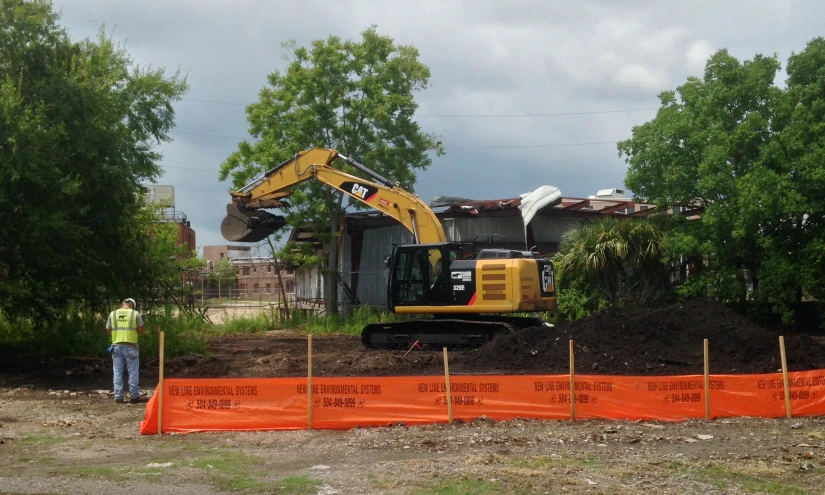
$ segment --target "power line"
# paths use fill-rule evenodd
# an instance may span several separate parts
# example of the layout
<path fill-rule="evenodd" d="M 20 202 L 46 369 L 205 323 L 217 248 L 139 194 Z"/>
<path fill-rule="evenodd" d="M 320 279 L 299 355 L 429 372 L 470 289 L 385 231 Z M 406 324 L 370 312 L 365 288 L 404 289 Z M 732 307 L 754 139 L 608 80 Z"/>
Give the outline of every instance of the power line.
<path fill-rule="evenodd" d="M 501 117 L 505 118 L 520 117 L 537 117 L 560 116 L 571 116 L 584 115 L 605 114 L 624 113 L 648 111 L 657 110 L 657 108 L 641 108 L 639 109 L 607 110 L 603 111 L 564 112 L 554 113 L 515 114 L 415 114 L 414 117 L 428 117 L 451 118 L 496 118 Z"/>
<path fill-rule="evenodd" d="M 554 112 L 542 113 L 520 114 L 414 114 L 415 117 L 442 118 L 525 118 L 587 115 L 608 114 L 627 113 L 649 111 L 657 110 L 658 108 L 653 107 L 649 108 L 626 109 L 612 110 L 591 111 L 569 112 Z M 183 100 L 206 103 L 245 107 L 247 105 L 239 103 L 214 100 L 210 100 L 190 98 L 182 98 Z"/>
<path fill-rule="evenodd" d="M 446 149 L 456 150 L 467 149 L 510 149 L 533 148 L 549 148 L 556 147 L 579 146 L 601 145 L 610 144 L 616 144 L 618 141 L 605 141 L 603 142 L 593 142 L 571 143 L 546 144 L 542 145 L 503 145 L 481 146 L 461 146 L 443 147 Z"/>
<path fill-rule="evenodd" d="M 429 182 L 512 182 L 512 180 L 508 181 L 500 178 L 490 179 L 468 179 L 425 179 L 417 180 L 416 183 Z M 568 179 L 574 179 L 593 178 L 606 177 L 623 176 L 627 174 L 623 173 L 615 173 L 613 174 L 601 174 L 593 175 L 571 176 L 565 176 L 537 178 L 530 179 L 544 181 Z M 162 169 L 176 169 L 208 172 L 215 173 L 220 172 L 217 170 L 189 167 L 169 166 L 163 166 Z"/>
<path fill-rule="evenodd" d="M 502 145 L 480 146 L 445 146 L 444 149 L 449 150 L 476 149 L 510 149 L 533 148 L 548 148 L 557 147 L 580 146 L 602 145 L 609 144 L 616 144 L 618 141 L 605 141 L 601 142 L 564 143 L 534 145 Z M 244 140 L 249 139 L 244 137 L 195 133 L 179 131 L 169 131 L 170 133 L 202 137 Z"/>

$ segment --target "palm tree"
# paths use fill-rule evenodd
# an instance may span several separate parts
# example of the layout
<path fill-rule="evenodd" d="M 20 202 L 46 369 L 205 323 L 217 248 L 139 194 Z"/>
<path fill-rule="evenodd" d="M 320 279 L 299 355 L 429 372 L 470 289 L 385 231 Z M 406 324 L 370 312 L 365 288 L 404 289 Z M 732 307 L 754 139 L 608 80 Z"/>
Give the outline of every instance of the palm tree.
<path fill-rule="evenodd" d="M 578 229 L 567 232 L 563 237 L 556 260 L 565 276 L 583 279 L 599 287 L 610 305 L 625 303 L 637 306 L 644 305 L 650 298 L 661 294 L 668 281 L 667 265 L 662 260 L 664 252 L 663 243 L 664 231 L 648 219 L 607 218 L 599 221 L 587 224 Z"/>

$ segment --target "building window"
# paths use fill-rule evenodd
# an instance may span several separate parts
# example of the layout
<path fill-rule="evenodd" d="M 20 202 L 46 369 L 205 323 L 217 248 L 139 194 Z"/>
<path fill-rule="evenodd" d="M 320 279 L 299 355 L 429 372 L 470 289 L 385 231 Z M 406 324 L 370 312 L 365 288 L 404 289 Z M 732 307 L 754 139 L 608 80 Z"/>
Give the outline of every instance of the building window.
<path fill-rule="evenodd" d="M 286 284 L 286 292 L 290 292 L 290 293 L 294 292 L 294 285 L 292 281 L 287 281 Z"/>
<path fill-rule="evenodd" d="M 225 255 L 225 253 L 220 253 L 220 259 L 223 259 Z"/>
<path fill-rule="evenodd" d="M 245 284 L 240 284 L 239 286 L 242 291 L 245 291 L 247 287 L 247 285 Z"/>
<path fill-rule="evenodd" d="M 271 266 L 267 266 L 267 272 L 270 273 L 271 271 L 272 266 L 271 268 Z"/>
<path fill-rule="evenodd" d="M 266 293 L 271 293 L 272 291 L 272 285 L 269 283 L 267 283 L 265 287 L 266 287 Z"/>
<path fill-rule="evenodd" d="M 243 267 L 243 274 L 244 276 L 248 276 L 250 275 L 250 271 L 249 267 Z"/>
<path fill-rule="evenodd" d="M 257 291 L 258 289 L 259 291 L 259 285 L 260 284 L 256 283 L 253 285 L 253 289 Z"/>

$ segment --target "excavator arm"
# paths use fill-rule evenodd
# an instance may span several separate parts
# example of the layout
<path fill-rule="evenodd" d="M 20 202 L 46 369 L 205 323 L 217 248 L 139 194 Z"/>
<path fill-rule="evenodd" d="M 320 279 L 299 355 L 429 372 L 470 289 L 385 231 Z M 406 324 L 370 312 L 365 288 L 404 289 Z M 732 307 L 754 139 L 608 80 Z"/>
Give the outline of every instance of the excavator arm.
<path fill-rule="evenodd" d="M 227 240 L 237 242 L 258 242 L 287 224 L 284 218 L 262 210 L 266 208 L 279 208 L 287 205 L 284 199 L 291 195 L 294 187 L 308 180 L 318 180 L 372 207 L 397 220 L 413 234 L 416 244 L 446 242 L 446 237 L 440 222 L 433 212 L 421 199 L 357 162 L 342 155 L 333 149 L 313 148 L 298 153 L 251 182 L 238 191 L 231 192 L 232 202 L 227 205 L 227 215 L 221 225 L 221 233 Z M 329 165 L 336 159 L 340 159 L 370 176 L 374 181 L 365 180 L 343 172 Z"/>

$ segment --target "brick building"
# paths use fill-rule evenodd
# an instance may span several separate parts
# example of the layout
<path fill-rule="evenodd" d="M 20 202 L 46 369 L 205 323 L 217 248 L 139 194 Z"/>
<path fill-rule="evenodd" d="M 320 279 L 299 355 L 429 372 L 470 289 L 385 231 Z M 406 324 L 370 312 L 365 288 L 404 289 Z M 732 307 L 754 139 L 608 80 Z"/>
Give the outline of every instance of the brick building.
<path fill-rule="evenodd" d="M 278 298 L 280 293 L 278 277 L 272 258 L 268 257 L 252 257 L 251 246 L 225 245 L 217 246 L 204 246 L 204 255 L 208 272 L 214 271 L 215 264 L 221 259 L 227 259 L 237 270 L 237 278 L 236 295 L 240 297 L 251 297 Z M 287 294 L 292 294 L 295 290 L 295 283 L 294 272 L 290 270 L 281 270 L 281 279 L 284 285 L 284 289 Z"/>

